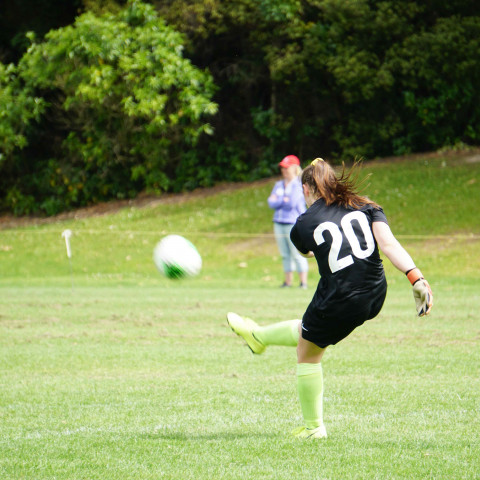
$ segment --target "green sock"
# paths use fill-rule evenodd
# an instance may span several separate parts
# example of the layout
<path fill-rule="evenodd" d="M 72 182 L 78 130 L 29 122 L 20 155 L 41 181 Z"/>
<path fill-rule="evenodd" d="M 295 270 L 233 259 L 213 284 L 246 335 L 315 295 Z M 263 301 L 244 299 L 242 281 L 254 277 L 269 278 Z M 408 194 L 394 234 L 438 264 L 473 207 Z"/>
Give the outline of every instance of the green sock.
<path fill-rule="evenodd" d="M 259 327 L 252 332 L 255 338 L 265 345 L 292 346 L 297 346 L 299 336 L 298 327 L 300 320 L 288 320 L 263 327 Z"/>
<path fill-rule="evenodd" d="M 323 425 L 323 373 L 321 363 L 316 364 L 300 363 L 297 366 L 297 389 L 306 428 L 312 429 Z"/>

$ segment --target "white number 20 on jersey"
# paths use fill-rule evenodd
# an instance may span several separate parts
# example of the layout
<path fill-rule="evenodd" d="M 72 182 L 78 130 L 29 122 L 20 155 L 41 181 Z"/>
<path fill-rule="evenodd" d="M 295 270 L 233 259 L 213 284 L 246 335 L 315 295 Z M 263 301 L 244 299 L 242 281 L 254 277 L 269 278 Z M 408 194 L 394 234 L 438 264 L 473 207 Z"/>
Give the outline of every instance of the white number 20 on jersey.
<path fill-rule="evenodd" d="M 375 243 L 366 215 L 360 211 L 355 211 L 345 215 L 341 221 L 341 225 L 346 238 L 350 245 L 353 255 L 360 259 L 368 258 L 374 251 Z M 325 242 L 323 232 L 327 230 L 332 235 L 332 242 L 328 258 L 330 269 L 334 273 L 353 264 L 354 261 L 351 254 L 339 259 L 339 254 L 342 246 L 343 238 L 340 228 L 334 222 L 323 222 L 314 230 L 314 239 L 318 246 Z M 359 240 L 356 235 L 352 225 L 352 221 L 357 221 L 361 228 L 366 244 L 366 249 L 362 250 Z"/>

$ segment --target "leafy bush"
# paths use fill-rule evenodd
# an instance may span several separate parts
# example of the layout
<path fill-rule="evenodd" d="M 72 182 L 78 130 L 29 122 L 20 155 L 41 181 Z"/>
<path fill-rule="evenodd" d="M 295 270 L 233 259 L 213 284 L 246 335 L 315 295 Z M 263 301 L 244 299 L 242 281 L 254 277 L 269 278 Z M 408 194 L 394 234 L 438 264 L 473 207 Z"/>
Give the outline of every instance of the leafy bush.
<path fill-rule="evenodd" d="M 27 134 L 28 128 L 32 120 L 37 120 L 43 112 L 45 107 L 45 103 L 42 98 L 34 96 L 31 89 L 21 88 L 17 72 L 17 68 L 12 64 L 6 66 L 0 63 L 0 138 L 2 138 L 0 160 L 0 166 L 10 158 L 13 152 L 17 149 L 23 149 L 27 144 Z"/>
<path fill-rule="evenodd" d="M 337 158 L 357 156 L 372 157 L 436 149 L 463 141 L 470 144 L 479 144 L 480 93 L 475 87 L 479 73 L 480 4 L 466 0 L 438 3 L 403 0 L 359 0 L 347 2 L 343 0 L 224 0 L 173 0 L 169 2 L 154 2 L 171 23 L 189 36 L 189 54 L 200 63 L 209 66 L 220 89 L 217 95 L 221 113 L 214 121 L 218 140 L 228 142 L 233 132 L 250 148 L 246 158 L 277 158 L 286 152 L 296 152 L 303 158 L 324 155 Z M 284 119 L 290 122 L 289 128 L 282 129 Z"/>
<path fill-rule="evenodd" d="M 141 191 L 186 190 L 226 180 L 251 180 L 274 173 L 278 162 L 287 152 L 297 154 L 304 162 L 319 155 L 338 160 L 360 156 L 367 158 L 441 149 L 453 145 L 480 145 L 480 90 L 476 87 L 480 72 L 480 3 L 462 0 L 439 3 L 408 0 L 274 0 L 152 0 L 154 7 L 130 0 L 125 8 L 97 16 L 90 12 L 80 16 L 72 26 L 50 32 L 42 43 L 34 42 L 17 66 L 2 66 L 0 76 L 0 131 L 4 136 L 0 161 L 0 206 L 23 213 L 39 210 L 49 213 L 102 200 L 133 197 Z M 209 68 L 209 73 L 192 65 Z"/>
<path fill-rule="evenodd" d="M 63 209 L 113 198 L 129 198 L 144 190 L 158 192 L 170 189 L 176 162 L 175 156 L 182 147 L 194 145 L 202 134 L 213 133 L 204 118 L 215 113 L 218 107 L 211 99 L 215 88 L 210 75 L 192 65 L 182 54 L 183 37 L 159 19 L 151 6 L 133 0 L 119 13 L 96 16 L 92 13 L 86 13 L 77 18 L 74 25 L 50 32 L 43 43 L 33 43 L 17 66 L 24 87 L 17 96 L 33 102 L 24 92 L 36 92 L 46 100 L 39 102 L 44 112 L 43 123 L 36 136 L 32 134 L 28 155 L 20 157 L 26 165 L 22 181 L 2 188 L 6 206 L 13 208 L 12 199 L 16 197 L 17 213 L 28 213 L 18 200 L 22 196 L 37 198 L 36 208 L 50 214 Z M 18 127 L 3 148 L 8 153 L 15 147 L 25 147 L 28 140 Z M 38 117 L 42 110 L 38 106 L 27 120 Z M 51 136 L 48 143 L 41 137 L 41 131 L 48 131 Z M 34 177 L 44 179 L 43 183 L 34 182 Z"/>

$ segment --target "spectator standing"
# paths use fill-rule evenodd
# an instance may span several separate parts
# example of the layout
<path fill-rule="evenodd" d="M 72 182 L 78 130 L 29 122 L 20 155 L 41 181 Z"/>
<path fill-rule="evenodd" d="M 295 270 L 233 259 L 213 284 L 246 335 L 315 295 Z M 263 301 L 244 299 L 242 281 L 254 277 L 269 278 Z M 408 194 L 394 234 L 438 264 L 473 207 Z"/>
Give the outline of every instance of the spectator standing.
<path fill-rule="evenodd" d="M 301 173 L 300 160 L 294 155 L 287 155 L 279 164 L 282 176 L 282 180 L 276 182 L 268 199 L 269 207 L 274 210 L 273 222 L 274 224 L 274 233 L 276 240 L 282 259 L 284 274 L 283 288 L 291 287 L 293 282 L 293 272 L 295 269 L 298 273 L 300 282 L 300 288 L 307 288 L 308 262 L 298 251 L 290 239 L 290 232 L 298 217 L 300 215 L 306 211 L 306 206 L 301 183 L 299 176 Z"/>

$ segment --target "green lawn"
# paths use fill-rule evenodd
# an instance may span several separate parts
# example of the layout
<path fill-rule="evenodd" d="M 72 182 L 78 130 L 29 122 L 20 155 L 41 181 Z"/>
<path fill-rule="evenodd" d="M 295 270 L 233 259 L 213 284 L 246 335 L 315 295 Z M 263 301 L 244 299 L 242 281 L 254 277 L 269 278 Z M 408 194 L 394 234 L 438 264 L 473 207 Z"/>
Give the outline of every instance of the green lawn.
<path fill-rule="evenodd" d="M 461 158 L 439 157 L 415 162 L 376 163 L 364 170 L 373 174 L 366 192 L 382 204 L 393 228 L 432 284 L 436 303 L 429 318 L 416 318 L 410 283 L 386 262 L 389 291 L 383 311 L 324 356 L 326 441 L 306 442 L 291 438 L 288 433 L 302 422 L 295 389 L 295 349 L 270 347 L 264 355 L 254 357 L 226 325 L 225 313 L 230 310 L 247 314 L 261 323 L 300 317 L 313 292 L 316 275 L 314 263 L 310 263 L 310 290 L 279 291 L 281 264 L 271 232 L 271 214 L 265 202 L 274 180 L 236 190 L 174 203 L 156 203 L 143 208 L 128 207 L 115 214 L 0 230 L 0 479 L 307 479 L 479 479 L 480 385 L 480 278 L 479 163 L 468 163 Z M 197 244 L 205 263 L 199 278 L 172 282 L 159 276 L 151 260 L 154 244 L 166 233 L 181 233 Z M 69 265 L 61 232 L 72 228 L 72 261 Z"/>

